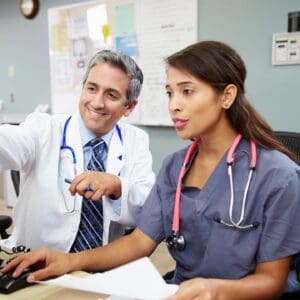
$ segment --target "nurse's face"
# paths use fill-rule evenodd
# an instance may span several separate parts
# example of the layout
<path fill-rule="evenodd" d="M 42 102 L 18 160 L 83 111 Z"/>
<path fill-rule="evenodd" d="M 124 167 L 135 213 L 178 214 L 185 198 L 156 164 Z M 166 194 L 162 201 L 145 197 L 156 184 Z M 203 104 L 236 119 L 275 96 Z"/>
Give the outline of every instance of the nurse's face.
<path fill-rule="evenodd" d="M 200 135 L 203 135 L 211 133 L 219 127 L 225 115 L 220 98 L 221 96 L 216 94 L 212 87 L 207 83 L 196 78 L 187 72 L 181 69 L 177 69 L 173 67 L 169 67 L 167 74 L 167 80 L 166 89 L 169 100 L 169 111 L 175 128 L 179 136 L 184 139 L 191 139 Z"/>
<path fill-rule="evenodd" d="M 122 116 L 128 116 L 135 106 L 137 102 L 136 100 L 129 105 L 127 104 L 127 91 L 130 80 L 127 74 L 118 68 L 107 63 L 103 63 L 93 67 L 90 71 L 82 90 L 79 107 L 81 116 L 86 127 L 92 131 L 98 136 L 101 136 L 107 133 L 112 129 Z"/>

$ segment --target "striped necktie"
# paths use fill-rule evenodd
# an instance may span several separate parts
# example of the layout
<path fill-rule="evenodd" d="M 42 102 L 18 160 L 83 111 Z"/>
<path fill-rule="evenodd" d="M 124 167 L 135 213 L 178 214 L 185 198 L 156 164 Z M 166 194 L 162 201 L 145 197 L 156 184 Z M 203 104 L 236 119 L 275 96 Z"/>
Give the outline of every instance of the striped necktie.
<path fill-rule="evenodd" d="M 70 252 L 77 252 L 102 246 L 103 224 L 103 209 L 102 200 L 95 201 L 89 200 L 84 198 L 82 202 L 81 218 L 79 228 L 74 242 L 71 248 Z M 105 161 L 107 154 L 106 145 L 102 138 L 96 137 L 87 144 L 87 145 L 92 147 L 92 155 L 90 161 L 89 161 L 86 169 L 96 171 L 105 171 L 103 161 Z"/>

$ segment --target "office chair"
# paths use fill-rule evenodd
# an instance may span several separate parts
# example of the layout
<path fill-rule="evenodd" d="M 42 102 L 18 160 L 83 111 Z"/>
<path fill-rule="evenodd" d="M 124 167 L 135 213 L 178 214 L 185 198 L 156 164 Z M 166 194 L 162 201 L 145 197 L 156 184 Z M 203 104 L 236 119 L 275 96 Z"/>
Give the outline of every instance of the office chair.
<path fill-rule="evenodd" d="M 11 177 L 15 191 L 17 196 L 19 195 L 20 179 L 20 173 L 19 171 L 11 170 Z"/>
<path fill-rule="evenodd" d="M 295 160 L 298 165 L 300 165 L 300 133 L 283 131 L 275 131 L 275 134 L 278 139 L 279 140 L 292 152 L 295 154 Z M 300 299 L 300 293 L 298 292 L 296 293 L 291 293 L 283 294 L 280 299 L 281 300 L 296 300 Z M 300 260 L 298 260 L 297 263 L 300 263 Z"/>
<path fill-rule="evenodd" d="M 300 165 L 300 133 L 283 131 L 275 131 L 275 134 L 278 139 L 279 140 L 291 151 L 295 154 L 297 164 Z"/>
<path fill-rule="evenodd" d="M 11 226 L 12 222 L 12 218 L 10 216 L 0 215 L 0 233 L 1 239 L 5 239 L 9 237 L 9 235 L 6 230 Z"/>
<path fill-rule="evenodd" d="M 12 223 L 12 219 L 10 216 L 0 215 L 0 237 L 3 239 L 5 239 L 9 237 L 9 235 L 6 230 L 10 227 Z M 19 172 L 20 171 L 11 170 L 11 176 L 14 188 L 17 196 L 19 195 L 20 174 Z"/>

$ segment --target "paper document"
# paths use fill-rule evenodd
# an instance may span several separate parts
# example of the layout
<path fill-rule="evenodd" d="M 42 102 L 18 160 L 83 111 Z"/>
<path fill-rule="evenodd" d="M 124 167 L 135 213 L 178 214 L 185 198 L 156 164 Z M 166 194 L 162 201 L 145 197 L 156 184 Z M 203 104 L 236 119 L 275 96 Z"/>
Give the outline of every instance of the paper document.
<path fill-rule="evenodd" d="M 126 297 L 112 296 L 108 296 L 110 297 L 105 298 L 105 300 L 135 300 L 132 298 L 126 298 L 128 297 L 124 298 Z"/>
<path fill-rule="evenodd" d="M 81 278 L 71 275 L 64 275 L 55 279 L 40 282 L 40 283 L 59 286 L 69 288 L 98 293 L 123 297 L 131 299 L 152 300 L 156 300 L 163 299 L 174 294 L 179 287 L 176 285 L 165 284 L 165 282 L 149 258 L 145 257 L 122 266 L 106 272 L 93 274 L 87 277 Z"/>

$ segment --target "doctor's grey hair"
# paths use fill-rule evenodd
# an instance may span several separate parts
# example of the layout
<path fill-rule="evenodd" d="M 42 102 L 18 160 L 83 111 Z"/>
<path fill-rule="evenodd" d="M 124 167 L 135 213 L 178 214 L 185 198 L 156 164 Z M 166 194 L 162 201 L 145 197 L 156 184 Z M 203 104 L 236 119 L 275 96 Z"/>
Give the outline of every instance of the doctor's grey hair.
<path fill-rule="evenodd" d="M 91 59 L 88 66 L 83 78 L 83 84 L 85 84 L 89 74 L 90 70 L 95 66 L 103 63 L 107 63 L 113 66 L 118 68 L 124 72 L 130 77 L 130 81 L 127 92 L 127 104 L 130 104 L 133 100 L 138 98 L 142 87 L 143 79 L 143 74 L 141 70 L 134 60 L 130 56 L 120 53 L 109 50 L 101 50 L 94 55 Z"/>

